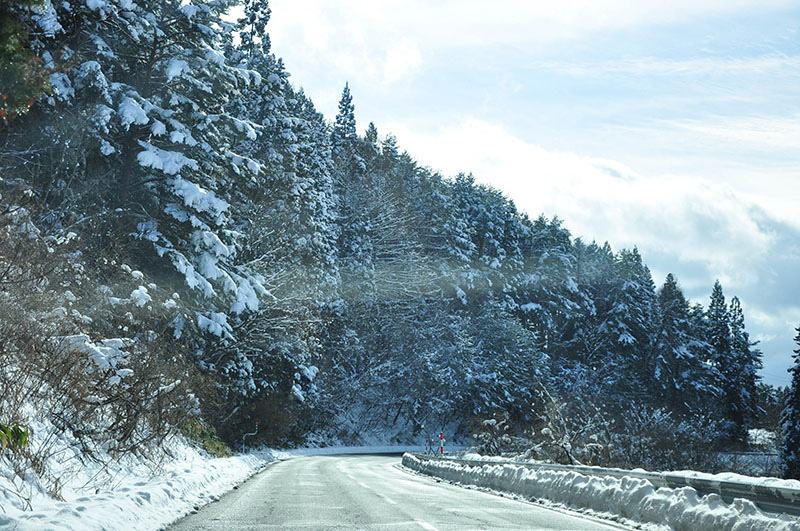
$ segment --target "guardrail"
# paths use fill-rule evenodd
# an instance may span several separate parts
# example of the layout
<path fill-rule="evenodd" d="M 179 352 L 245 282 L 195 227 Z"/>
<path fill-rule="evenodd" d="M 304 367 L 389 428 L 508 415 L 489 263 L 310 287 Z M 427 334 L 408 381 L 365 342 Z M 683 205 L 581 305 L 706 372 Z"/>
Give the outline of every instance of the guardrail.
<path fill-rule="evenodd" d="M 604 477 L 609 476 L 617 478 L 628 477 L 644 479 L 657 487 L 681 488 L 687 486 L 704 495 L 714 493 L 720 495 L 728 504 L 735 498 L 744 498 L 753 502 L 763 511 L 800 516 L 800 488 L 775 487 L 725 480 L 717 480 L 687 476 L 676 473 L 640 471 L 575 465 L 542 464 L 509 460 L 467 460 L 450 457 L 433 457 L 415 453 L 413 455 L 421 460 L 436 461 L 447 461 L 469 466 L 497 465 L 510 464 L 531 469 L 577 472 L 584 475 Z"/>

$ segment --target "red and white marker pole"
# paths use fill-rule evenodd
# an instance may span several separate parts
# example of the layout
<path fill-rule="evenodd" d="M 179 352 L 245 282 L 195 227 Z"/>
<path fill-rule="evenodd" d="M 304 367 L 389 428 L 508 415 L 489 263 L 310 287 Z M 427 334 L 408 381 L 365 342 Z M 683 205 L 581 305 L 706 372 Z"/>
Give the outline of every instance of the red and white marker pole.
<path fill-rule="evenodd" d="M 440 432 L 440 445 L 441 453 L 443 456 L 444 452 L 444 441 L 443 432 Z"/>

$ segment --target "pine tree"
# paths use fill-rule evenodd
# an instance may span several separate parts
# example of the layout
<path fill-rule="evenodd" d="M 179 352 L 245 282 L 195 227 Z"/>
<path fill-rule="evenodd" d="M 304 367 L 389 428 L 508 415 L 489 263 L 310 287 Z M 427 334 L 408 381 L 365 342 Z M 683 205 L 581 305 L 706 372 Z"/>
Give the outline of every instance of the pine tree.
<path fill-rule="evenodd" d="M 661 405 L 682 415 L 699 411 L 706 399 L 713 395 L 713 378 L 716 373 L 711 371 L 706 363 L 708 346 L 702 339 L 693 335 L 692 325 L 689 305 L 678 285 L 674 276 L 670 272 L 658 293 L 659 324 L 654 343 L 654 354 L 655 368 L 654 379 L 656 396 L 663 396 L 665 401 Z"/>
<path fill-rule="evenodd" d="M 487 301 L 473 316 L 470 323 L 470 330 L 476 350 L 475 355 L 468 361 L 467 400 L 463 405 L 469 408 L 468 413 L 484 420 L 499 412 L 507 414 L 514 424 L 529 425 L 534 420 L 532 416 L 542 403 L 540 392 L 541 386 L 547 383 L 549 372 L 545 363 L 547 359 L 535 345 L 534 336 L 529 333 L 514 316 L 505 312 L 496 301 Z"/>
<path fill-rule="evenodd" d="M 229 36 L 221 17 L 228 7 L 227 2 L 209 2 L 201 6 L 185 5 L 177 0 L 166 0 L 149 4 L 96 2 L 72 6 L 59 4 L 59 18 L 70 22 L 64 42 L 53 42 L 45 56 L 50 57 L 65 44 L 73 50 L 68 71 L 51 76 L 53 91 L 48 114 L 63 114 L 66 107 L 85 120 L 88 147 L 84 156 L 85 183 L 94 187 L 84 193 L 103 198 L 100 210 L 114 208 L 108 224 L 129 223 L 129 232 L 172 266 L 200 302 L 196 321 L 200 327 L 222 336 L 231 332 L 222 315 L 256 308 L 259 282 L 234 265 L 237 248 L 235 233 L 229 230 L 231 206 L 229 192 L 260 168 L 257 162 L 233 151 L 232 139 L 256 136 L 254 125 L 226 114 L 225 106 L 249 80 L 250 74 L 228 64 L 222 51 Z M 56 126 L 45 128 L 44 133 L 57 143 L 64 132 Z M 98 182 L 96 175 L 111 176 Z"/>
<path fill-rule="evenodd" d="M 354 114 L 354 105 L 348 82 L 346 83 L 340 100 L 338 106 L 338 112 L 335 118 L 332 134 L 333 144 L 337 154 L 344 149 L 348 142 L 352 142 L 357 139 L 356 128 L 356 122 Z"/>
<path fill-rule="evenodd" d="M 346 300 L 366 299 L 374 289 L 375 272 L 373 238 L 370 233 L 373 228 L 369 221 L 371 206 L 370 196 L 376 191 L 368 179 L 366 164 L 359 154 L 360 141 L 356 134 L 353 99 L 346 83 L 339 104 L 339 109 L 331 135 L 333 166 L 333 183 L 338 203 L 336 207 L 338 214 L 338 239 L 337 246 L 341 269 L 343 294 Z"/>
<path fill-rule="evenodd" d="M 786 479 L 800 479 L 800 325 L 796 328 L 797 334 L 794 340 L 798 348 L 793 351 L 794 365 L 788 370 L 792 376 L 791 383 L 786 396 L 781 421 L 782 441 L 779 449 L 781 460 L 781 468 L 782 476 Z"/>
<path fill-rule="evenodd" d="M 638 249 L 620 251 L 615 261 L 615 283 L 612 294 L 610 307 L 604 315 L 598 330 L 603 339 L 603 349 L 607 357 L 602 361 L 607 367 L 616 394 L 632 399 L 647 400 L 651 380 L 655 370 L 655 364 L 650 354 L 653 335 L 654 317 L 656 303 L 655 288 L 649 269 L 643 263 Z"/>
<path fill-rule="evenodd" d="M 376 146 L 378 145 L 378 132 L 376 127 L 374 123 L 370 122 L 367 129 L 365 133 L 365 141 Z"/>
<path fill-rule="evenodd" d="M 600 326 L 608 315 L 613 303 L 612 297 L 615 286 L 615 261 L 614 254 L 607 241 L 602 247 L 593 242 L 588 246 L 578 239 L 575 243 L 576 259 L 576 281 L 580 288 L 580 292 L 587 300 L 581 305 L 582 309 L 571 321 L 572 333 L 567 344 L 569 357 L 582 367 L 587 367 L 602 381 L 608 379 L 616 369 L 607 362 L 611 357 L 608 341 L 600 331 Z"/>
<path fill-rule="evenodd" d="M 731 351 L 733 370 L 737 376 L 736 380 L 739 391 L 736 407 L 739 414 L 743 436 L 746 437 L 745 430 L 752 428 L 759 414 L 757 402 L 757 385 L 760 379 L 757 371 L 762 367 L 760 350 L 754 348 L 758 342 L 751 342 L 745 329 L 744 316 L 738 297 L 732 297 L 729 313 L 730 317 L 731 344 Z"/>
<path fill-rule="evenodd" d="M 717 279 L 714 285 L 706 315 L 708 324 L 709 342 L 712 347 L 712 359 L 718 366 L 721 362 L 729 357 L 730 349 L 730 334 L 728 310 L 721 285 Z"/>
<path fill-rule="evenodd" d="M 504 268 L 510 278 L 502 290 L 511 294 L 515 304 L 511 306 L 525 325 L 532 330 L 541 349 L 556 361 L 564 355 L 565 342 L 564 332 L 583 302 L 576 281 L 576 259 L 569 232 L 558 218 L 548 219 L 542 215 L 534 220 L 522 219 L 519 228 L 515 230 L 518 243 L 509 247 L 512 253 L 521 255 L 521 263 L 512 262 L 508 268 Z"/>
<path fill-rule="evenodd" d="M 711 353 L 711 362 L 719 374 L 718 388 L 720 388 L 719 403 L 720 412 L 722 417 L 722 434 L 725 439 L 736 444 L 742 444 L 746 439 L 745 418 L 740 398 L 741 394 L 739 383 L 739 372 L 742 368 L 734 355 L 731 344 L 731 317 L 720 282 L 716 281 L 713 288 L 707 313 L 707 319 L 708 341 L 712 348 Z"/>
<path fill-rule="evenodd" d="M 270 45 L 270 41 L 268 33 L 266 33 L 266 26 L 269 21 L 271 13 L 267 0 L 248 0 L 244 2 L 244 17 L 237 21 L 237 26 L 240 42 L 239 49 L 249 56 L 254 55 L 259 48 L 262 53 L 269 53 Z"/>

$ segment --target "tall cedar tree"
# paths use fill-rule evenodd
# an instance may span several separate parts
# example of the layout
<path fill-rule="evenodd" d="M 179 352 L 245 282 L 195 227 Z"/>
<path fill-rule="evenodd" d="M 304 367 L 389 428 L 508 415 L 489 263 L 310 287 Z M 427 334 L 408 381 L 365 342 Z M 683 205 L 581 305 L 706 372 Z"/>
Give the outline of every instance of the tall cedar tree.
<path fill-rule="evenodd" d="M 757 385 L 760 379 L 758 371 L 762 366 L 760 350 L 754 348 L 757 342 L 751 342 L 748 333 L 745 329 L 744 316 L 738 297 L 733 297 L 730 304 L 731 360 L 733 371 L 736 375 L 736 381 L 739 391 L 736 406 L 741 418 L 740 430 L 744 432 L 753 426 L 760 412 L 758 408 Z"/>
<path fill-rule="evenodd" d="M 800 325 L 796 328 L 797 334 L 794 340 L 798 347 L 793 354 L 794 365 L 788 371 L 792 376 L 791 384 L 787 393 L 781 420 L 782 435 L 783 439 L 779 450 L 781 458 L 781 466 L 782 476 L 786 479 L 800 479 Z"/>
<path fill-rule="evenodd" d="M 723 438 L 731 442 L 744 442 L 746 434 L 743 429 L 744 419 L 739 405 L 739 393 L 737 368 L 732 355 L 730 325 L 730 316 L 721 285 L 717 279 L 714 285 L 707 314 L 708 334 L 708 340 L 712 348 L 712 364 L 720 372 L 720 383 L 721 393 L 719 399 L 720 411 L 723 423 Z"/>
<path fill-rule="evenodd" d="M 707 343 L 692 335 L 689 305 L 674 276 L 670 272 L 658 293 L 658 306 L 660 321 L 654 344 L 654 351 L 656 396 L 664 396 L 664 407 L 680 414 L 686 414 L 697 411 L 711 386 L 712 374 L 704 362 L 707 357 Z"/>

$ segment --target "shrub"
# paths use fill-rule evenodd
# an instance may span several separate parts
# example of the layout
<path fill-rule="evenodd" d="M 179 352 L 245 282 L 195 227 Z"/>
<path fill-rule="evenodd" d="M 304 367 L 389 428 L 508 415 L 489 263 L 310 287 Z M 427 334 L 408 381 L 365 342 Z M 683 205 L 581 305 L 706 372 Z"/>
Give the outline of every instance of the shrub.
<path fill-rule="evenodd" d="M 213 427 L 209 426 L 201 419 L 194 416 L 190 416 L 185 419 L 181 427 L 182 434 L 190 441 L 194 442 L 211 456 L 220 457 L 227 457 L 232 455 L 230 448 L 223 442 L 218 437 Z"/>
<path fill-rule="evenodd" d="M 7 448 L 13 451 L 17 451 L 26 447 L 28 443 L 29 433 L 28 429 L 24 426 L 17 424 L 6 424 L 0 423 L 0 445 L 4 451 Z"/>
<path fill-rule="evenodd" d="M 89 237 L 87 242 L 75 233 L 63 238 L 47 237 L 34 225 L 30 212 L 19 205 L 25 194 L 15 194 L 14 203 L 7 192 L 4 204 L 0 195 L 0 378 L 0 440 L 14 471 L 22 477 L 33 469 L 57 498 L 60 479 L 50 476 L 48 461 L 65 440 L 79 448 L 81 459 L 103 460 L 130 453 L 157 458 L 164 450 L 163 442 L 179 431 L 189 413 L 198 411 L 199 402 L 187 384 L 207 385 L 190 359 L 189 348 L 177 339 L 170 324 L 176 317 L 175 303 L 163 304 L 172 292 L 157 288 L 137 271 L 121 268 L 112 248 L 93 255 L 101 257 L 89 262 L 81 252 L 98 244 Z M 114 292 L 125 296 L 146 283 L 153 304 L 144 305 L 111 298 Z"/>
<path fill-rule="evenodd" d="M 586 464 L 599 466 L 656 470 L 690 469 L 712 471 L 718 467 L 719 426 L 715 422 L 697 417 L 679 418 L 664 409 L 658 409 L 634 402 L 627 404 L 626 414 L 614 414 L 615 408 L 602 408 L 578 396 L 560 398 L 549 396 L 542 423 L 533 434 L 532 457 L 563 464 Z"/>
<path fill-rule="evenodd" d="M 639 467 L 651 470 L 674 470 L 678 469 L 713 470 L 716 462 L 720 431 L 715 423 L 697 417 L 677 420 L 674 415 L 663 409 L 656 409 L 639 405 L 632 407 L 628 415 L 621 419 L 619 429 L 612 435 L 609 465 L 623 467 Z"/>

